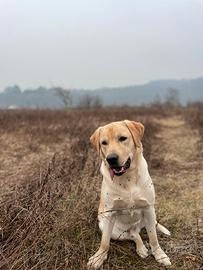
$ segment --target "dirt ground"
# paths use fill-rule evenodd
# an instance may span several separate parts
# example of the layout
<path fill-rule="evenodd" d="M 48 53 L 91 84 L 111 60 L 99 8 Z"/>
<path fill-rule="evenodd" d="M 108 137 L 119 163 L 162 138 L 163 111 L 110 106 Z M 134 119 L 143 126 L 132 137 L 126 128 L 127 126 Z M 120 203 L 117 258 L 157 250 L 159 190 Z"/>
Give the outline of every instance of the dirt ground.
<path fill-rule="evenodd" d="M 171 236 L 167 237 L 160 233 L 158 237 L 161 245 L 171 259 L 172 265 L 170 269 L 176 270 L 203 269 L 203 143 L 200 130 L 191 124 L 180 111 L 176 113 L 166 113 L 154 111 L 150 109 L 102 109 L 97 111 L 49 112 L 5 112 L 0 118 L 0 225 L 1 238 L 0 243 L 0 269 L 5 270 L 37 270 L 68 269 L 66 270 L 86 269 L 87 260 L 98 248 L 101 236 L 97 224 L 97 209 L 100 195 L 101 178 L 98 168 L 98 162 L 95 151 L 90 148 L 89 137 L 95 128 L 99 125 L 119 119 L 134 119 L 144 122 L 146 129 L 144 140 L 145 153 L 156 190 L 156 204 L 157 220 L 171 231 Z M 151 255 L 143 260 L 137 256 L 134 243 L 129 242 L 112 241 L 108 258 L 104 265 L 104 270 L 166 269 L 158 264 Z M 149 247 L 148 238 L 144 230 L 142 234 L 145 245 Z"/>
<path fill-rule="evenodd" d="M 201 269 L 201 266 L 196 266 L 195 261 L 202 260 L 203 244 L 198 237 L 203 231 L 203 154 L 201 145 L 202 143 L 198 130 L 194 129 L 180 116 L 167 117 L 162 119 L 154 119 L 160 125 L 160 129 L 153 144 L 152 151 L 155 160 L 159 161 L 157 168 L 152 170 L 151 174 L 154 180 L 156 190 L 157 202 L 157 207 L 158 219 L 160 216 L 160 222 L 165 224 L 171 230 L 171 237 L 165 240 L 166 245 L 165 250 L 168 250 L 172 260 L 172 269 L 197 269 Z"/>

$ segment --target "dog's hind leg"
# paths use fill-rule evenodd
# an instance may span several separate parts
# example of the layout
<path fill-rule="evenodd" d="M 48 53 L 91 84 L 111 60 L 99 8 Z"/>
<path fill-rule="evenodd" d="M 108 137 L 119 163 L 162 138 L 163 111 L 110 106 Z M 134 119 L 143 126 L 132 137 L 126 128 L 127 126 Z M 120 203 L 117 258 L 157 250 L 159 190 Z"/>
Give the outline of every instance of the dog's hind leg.
<path fill-rule="evenodd" d="M 145 246 L 139 233 L 135 230 L 131 229 L 130 232 L 130 236 L 131 240 L 135 241 L 136 245 L 136 251 L 138 255 L 142 258 L 146 258 L 149 254 L 148 255 L 148 250 Z"/>

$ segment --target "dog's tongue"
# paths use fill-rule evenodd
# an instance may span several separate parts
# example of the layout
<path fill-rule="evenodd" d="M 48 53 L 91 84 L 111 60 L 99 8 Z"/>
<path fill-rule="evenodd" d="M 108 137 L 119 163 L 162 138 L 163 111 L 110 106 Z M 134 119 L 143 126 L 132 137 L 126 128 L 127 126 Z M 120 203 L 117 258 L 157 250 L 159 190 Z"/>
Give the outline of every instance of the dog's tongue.
<path fill-rule="evenodd" d="M 125 172 L 124 166 L 123 168 L 122 166 L 120 170 L 115 170 L 117 169 L 111 168 L 109 169 L 111 178 L 113 180 L 115 174 L 117 173 L 121 173 Z"/>
<path fill-rule="evenodd" d="M 113 180 L 114 174 L 114 170 L 110 168 L 110 175 L 112 180 Z"/>

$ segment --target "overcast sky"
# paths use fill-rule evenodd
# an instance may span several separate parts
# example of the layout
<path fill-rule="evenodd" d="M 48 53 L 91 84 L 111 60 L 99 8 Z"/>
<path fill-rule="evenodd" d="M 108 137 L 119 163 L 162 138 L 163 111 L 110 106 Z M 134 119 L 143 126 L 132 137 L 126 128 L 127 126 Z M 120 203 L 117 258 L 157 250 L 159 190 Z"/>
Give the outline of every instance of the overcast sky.
<path fill-rule="evenodd" d="M 106 86 L 113 86 L 139 84 L 155 79 L 176 78 L 191 78 L 203 76 L 203 0 L 0 0 L 0 90 L 9 85 L 17 84 L 23 88 L 31 87 L 60 85 L 69 88 L 92 88 Z"/>

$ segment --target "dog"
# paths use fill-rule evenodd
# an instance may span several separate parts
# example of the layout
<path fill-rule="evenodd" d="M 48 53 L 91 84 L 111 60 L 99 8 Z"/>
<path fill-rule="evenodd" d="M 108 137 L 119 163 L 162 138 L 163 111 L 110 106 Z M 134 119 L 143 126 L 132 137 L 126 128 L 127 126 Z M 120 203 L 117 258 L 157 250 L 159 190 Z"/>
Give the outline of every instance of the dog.
<path fill-rule="evenodd" d="M 98 250 L 89 260 L 87 265 L 89 269 L 99 269 L 107 258 L 110 243 L 110 239 L 119 240 L 133 240 L 136 244 L 136 252 L 140 257 L 145 258 L 148 256 L 148 251 L 143 242 L 139 233 L 142 228 L 146 228 L 149 239 L 152 254 L 158 262 L 166 266 L 171 265 L 170 259 L 160 247 L 157 236 L 157 229 L 167 235 L 171 233 L 163 226 L 156 221 L 156 217 L 154 205 L 155 203 L 155 190 L 150 176 L 148 170 L 147 162 L 143 156 L 143 149 L 141 141 L 144 134 L 144 126 L 139 122 L 125 120 L 123 121 L 113 122 L 97 129 L 90 138 L 91 143 L 96 149 L 102 161 L 100 170 L 103 177 L 100 202 L 98 212 L 99 227 L 102 233 L 101 243 Z"/>

